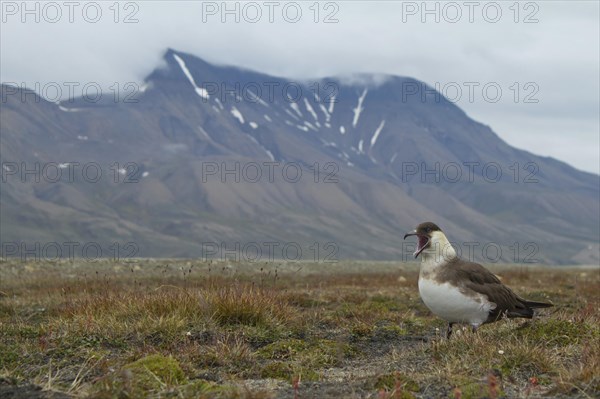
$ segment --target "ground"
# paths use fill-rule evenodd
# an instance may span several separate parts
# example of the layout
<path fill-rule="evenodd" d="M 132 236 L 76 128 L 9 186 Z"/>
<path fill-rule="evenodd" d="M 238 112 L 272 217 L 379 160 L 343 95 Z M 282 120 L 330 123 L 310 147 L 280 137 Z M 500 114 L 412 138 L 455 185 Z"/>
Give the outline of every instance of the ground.
<path fill-rule="evenodd" d="M 505 320 L 481 327 L 477 333 L 459 329 L 450 340 L 444 339 L 445 323 L 432 315 L 420 301 L 417 289 L 418 265 L 395 262 L 359 262 L 315 263 L 293 262 L 248 263 L 142 259 L 122 261 L 0 262 L 0 398 L 59 398 L 82 397 L 109 398 L 165 397 L 182 398 L 471 398 L 600 397 L 600 277 L 598 268 L 574 268 L 499 266 L 490 268 L 518 293 L 530 300 L 552 301 L 557 306 L 540 311 L 534 320 Z"/>

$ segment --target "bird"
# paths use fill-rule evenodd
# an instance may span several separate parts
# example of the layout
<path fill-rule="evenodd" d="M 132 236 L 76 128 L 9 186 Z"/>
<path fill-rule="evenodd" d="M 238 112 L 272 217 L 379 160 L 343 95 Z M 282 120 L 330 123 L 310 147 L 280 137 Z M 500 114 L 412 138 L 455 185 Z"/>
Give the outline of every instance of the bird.
<path fill-rule="evenodd" d="M 417 228 L 405 234 L 404 239 L 414 235 L 418 239 L 414 257 L 422 256 L 418 283 L 419 293 L 423 301 L 432 313 L 448 322 L 446 337 L 450 338 L 454 324 L 469 324 L 474 332 L 483 324 L 492 323 L 504 318 L 533 318 L 534 309 L 552 307 L 552 303 L 530 301 L 522 298 L 501 282 L 498 277 L 481 265 L 460 258 L 442 230 L 435 223 L 425 222 L 418 225 Z"/>

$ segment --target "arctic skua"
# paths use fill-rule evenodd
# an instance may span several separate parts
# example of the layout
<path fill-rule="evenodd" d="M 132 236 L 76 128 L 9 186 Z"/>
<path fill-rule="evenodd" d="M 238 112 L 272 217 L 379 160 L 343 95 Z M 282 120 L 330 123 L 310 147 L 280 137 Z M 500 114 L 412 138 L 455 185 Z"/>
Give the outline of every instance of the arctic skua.
<path fill-rule="evenodd" d="M 434 314 L 448 322 L 447 336 L 449 339 L 454 323 L 466 323 L 471 325 L 474 331 L 483 324 L 495 322 L 503 318 L 533 318 L 535 308 L 544 308 L 553 306 L 552 304 L 526 300 L 518 296 L 492 273 L 480 264 L 464 260 L 458 257 L 454 249 L 440 228 L 431 221 L 419 224 L 416 229 L 408 233 L 403 237 L 417 236 L 418 240 L 414 257 L 422 256 L 418 284 L 420 296 L 425 304 Z"/>

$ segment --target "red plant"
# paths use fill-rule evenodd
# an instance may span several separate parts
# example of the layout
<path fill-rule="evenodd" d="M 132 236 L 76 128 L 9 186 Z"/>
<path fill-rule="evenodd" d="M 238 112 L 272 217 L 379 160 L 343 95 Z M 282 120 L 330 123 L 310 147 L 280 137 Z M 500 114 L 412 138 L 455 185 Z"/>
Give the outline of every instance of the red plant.
<path fill-rule="evenodd" d="M 300 376 L 295 376 L 297 377 L 293 377 L 292 381 L 292 385 L 294 390 L 294 399 L 298 399 L 299 398 L 298 393 L 299 395 L 299 385 L 301 380 Z"/>
<path fill-rule="evenodd" d="M 493 374 L 491 372 L 488 376 L 488 384 L 490 399 L 496 399 L 498 396 L 498 381 L 497 377 Z"/>
<path fill-rule="evenodd" d="M 401 382 L 400 374 L 401 373 L 397 372 L 395 374 L 395 395 L 393 396 L 400 398 L 401 396 L 402 387 Z"/>
<path fill-rule="evenodd" d="M 534 376 L 535 377 L 530 377 L 529 382 L 531 385 L 536 386 L 539 384 L 538 378 Z"/>
<path fill-rule="evenodd" d="M 48 344 L 47 336 L 46 335 L 42 335 L 38 337 L 38 341 L 41 351 L 46 351 Z"/>

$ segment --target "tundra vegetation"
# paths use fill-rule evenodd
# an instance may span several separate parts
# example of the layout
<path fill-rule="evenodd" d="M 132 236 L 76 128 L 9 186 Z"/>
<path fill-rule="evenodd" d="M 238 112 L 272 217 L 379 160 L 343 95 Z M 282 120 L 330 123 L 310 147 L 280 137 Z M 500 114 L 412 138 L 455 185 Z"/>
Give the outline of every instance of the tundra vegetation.
<path fill-rule="evenodd" d="M 598 268 L 564 268 L 496 265 L 490 268 L 518 293 L 531 300 L 552 301 L 556 307 L 542 310 L 534 320 L 505 320 L 481 327 L 476 334 L 460 328 L 449 341 L 444 338 L 446 323 L 430 314 L 419 298 L 417 287 L 418 265 L 395 262 L 341 262 L 328 264 L 297 262 L 243 263 L 218 261 L 134 259 L 126 260 L 41 262 L 10 260 L 0 262 L 0 396 L 51 398 L 83 397 L 106 398 L 166 397 L 181 398 L 408 398 L 596 397 L 600 396 L 600 276 Z"/>

